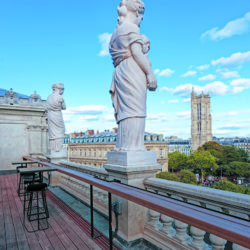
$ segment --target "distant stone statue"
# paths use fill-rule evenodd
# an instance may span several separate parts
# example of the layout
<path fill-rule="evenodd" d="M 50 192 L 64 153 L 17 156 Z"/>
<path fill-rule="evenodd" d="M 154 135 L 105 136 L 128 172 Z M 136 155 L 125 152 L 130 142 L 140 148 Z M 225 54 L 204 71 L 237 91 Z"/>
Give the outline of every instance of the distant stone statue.
<path fill-rule="evenodd" d="M 150 47 L 150 42 L 148 38 L 140 34 L 140 24 L 143 18 L 144 10 L 144 3 L 140 0 L 122 0 L 118 7 L 118 24 L 111 38 L 110 45 L 109 47 L 115 69 L 113 75 L 112 85 L 110 91 L 115 112 L 115 116 L 118 126 L 117 139 L 115 151 L 145 151 L 144 142 L 145 123 L 146 113 L 146 103 L 147 89 L 154 92 L 157 87 L 157 82 L 152 69 L 151 63 L 148 58 L 147 53 Z"/>
<path fill-rule="evenodd" d="M 63 98 L 62 95 L 64 91 L 64 85 L 61 83 L 57 83 L 52 85 L 53 93 L 47 97 L 46 107 L 48 118 L 48 129 L 49 141 L 51 152 L 52 153 L 54 152 L 52 151 L 58 152 L 62 151 L 63 140 L 65 132 L 64 119 L 63 121 L 62 110 L 66 109 L 65 103 Z"/>

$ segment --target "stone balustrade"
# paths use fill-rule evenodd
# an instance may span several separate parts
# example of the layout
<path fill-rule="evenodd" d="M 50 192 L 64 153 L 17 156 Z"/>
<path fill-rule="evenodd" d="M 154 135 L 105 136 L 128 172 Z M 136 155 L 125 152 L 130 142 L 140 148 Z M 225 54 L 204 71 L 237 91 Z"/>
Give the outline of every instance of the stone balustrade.
<path fill-rule="evenodd" d="M 144 237 L 151 242 L 163 249 L 179 250 L 184 249 L 189 249 L 206 250 L 210 249 L 219 250 L 229 249 L 238 250 L 247 250 L 247 248 L 234 244 L 223 239 L 215 235 L 209 234 L 204 231 L 192 226 L 190 226 L 182 222 L 156 212 L 149 209 L 148 212 L 148 218 L 144 233 Z"/>
<path fill-rule="evenodd" d="M 192 204 L 228 214 L 229 214 L 245 219 L 250 220 L 250 196 L 231 192 L 204 187 L 182 183 L 165 180 L 157 178 L 149 178 L 144 181 L 144 185 L 146 189 L 170 197 Z"/>
<path fill-rule="evenodd" d="M 60 165 L 62 165 L 64 167 L 71 169 L 76 170 L 80 172 L 86 173 L 101 179 L 106 180 L 107 180 L 108 176 L 108 172 L 103 168 L 97 167 L 95 166 L 85 165 L 78 163 L 68 161 L 62 160 L 64 161 L 60 161 Z"/>
<path fill-rule="evenodd" d="M 144 181 L 145 189 L 156 192 L 156 193 L 184 201 L 191 204 L 197 205 L 221 212 L 227 213 L 246 219 L 250 219 L 250 197 L 246 195 L 204 187 L 187 184 L 154 178 L 149 178 Z M 150 238 L 152 241 L 152 235 L 161 240 L 163 233 L 166 245 L 164 245 L 164 241 L 161 242 L 161 247 L 167 248 L 171 245 L 170 249 L 188 249 L 185 247 L 191 247 L 191 249 L 213 249 L 220 250 L 225 249 L 227 243 L 227 249 L 237 250 L 236 249 L 246 250 L 246 248 L 231 243 L 221 238 L 214 235 L 208 234 L 204 231 L 181 222 L 156 212 L 149 210 L 147 224 L 145 228 L 146 235 L 151 234 Z"/>
<path fill-rule="evenodd" d="M 148 213 L 144 228 L 143 237 L 146 240 L 163 249 L 211 249 L 222 250 L 222 249 L 245 250 L 247 249 L 227 241 L 214 235 L 206 233 L 205 231 L 159 213 L 152 210 L 148 209 Z M 149 178 L 144 180 L 145 188 L 151 191 L 193 204 L 238 216 L 242 218 L 249 219 L 250 203 L 250 197 L 246 195 L 237 194 L 229 192 L 208 188 L 186 184 L 154 178 Z M 60 185 L 69 192 L 78 197 L 89 204 L 90 190 L 89 185 L 72 177 L 60 173 Z M 83 172 L 104 179 L 108 179 L 108 175 L 105 169 L 92 166 L 88 166 L 76 163 L 64 161 L 60 163 L 65 167 Z M 108 195 L 106 191 L 93 187 L 94 207 L 102 213 L 108 215 Z"/>

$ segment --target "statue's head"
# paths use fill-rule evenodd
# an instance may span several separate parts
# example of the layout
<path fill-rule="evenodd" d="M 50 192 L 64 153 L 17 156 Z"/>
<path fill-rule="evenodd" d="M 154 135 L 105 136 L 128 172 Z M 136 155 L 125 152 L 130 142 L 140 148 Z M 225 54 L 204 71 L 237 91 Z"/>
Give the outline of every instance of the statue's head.
<path fill-rule="evenodd" d="M 144 3 L 140 0 L 122 0 L 118 7 L 118 23 L 120 24 L 129 16 L 128 13 L 133 14 L 134 14 L 133 22 L 139 26 L 143 18 L 144 10 L 145 12 Z"/>
<path fill-rule="evenodd" d="M 62 83 L 56 83 L 52 85 L 53 92 L 58 92 L 61 96 L 63 94 L 64 90 L 64 84 Z"/>

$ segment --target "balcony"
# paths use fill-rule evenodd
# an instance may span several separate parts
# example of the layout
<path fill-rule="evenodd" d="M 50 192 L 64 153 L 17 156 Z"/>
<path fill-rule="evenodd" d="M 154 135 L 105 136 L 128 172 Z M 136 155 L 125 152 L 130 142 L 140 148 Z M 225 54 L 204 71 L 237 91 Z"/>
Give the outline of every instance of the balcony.
<path fill-rule="evenodd" d="M 11 175 L 6 175 L 0 176 L 0 249 L 36 249 L 98 249 L 109 249 L 109 239 L 104 235 L 98 238 L 94 239 L 91 238 L 91 227 L 89 222 L 81 216 L 62 200 L 49 190 L 47 190 L 47 200 L 50 214 L 49 223 L 49 228 L 44 231 L 40 231 L 33 233 L 28 233 L 23 226 L 22 222 L 23 218 L 23 201 L 17 195 L 17 187 L 16 174 Z M 94 235 L 101 234 L 97 229 L 94 229 Z M 118 249 L 115 245 L 113 249 Z"/>
<path fill-rule="evenodd" d="M 49 219 L 50 229 L 33 234 L 26 233 L 21 224 L 22 214 L 22 203 L 16 193 L 16 175 L 0 176 L 1 187 L 0 192 L 2 207 L 0 207 L 0 214 L 4 222 L 0 231 L 5 233 L 0 235 L 3 248 L 11 249 L 22 246 L 26 249 L 36 249 L 33 245 L 39 243 L 41 248 L 48 246 L 54 248 L 65 249 L 115 249 L 119 247 L 123 249 L 140 249 L 147 246 L 151 249 L 240 249 L 250 249 L 250 225 L 249 221 L 250 201 L 249 197 L 245 195 L 230 196 L 229 192 L 214 190 L 210 192 L 207 188 L 197 187 L 185 184 L 179 184 L 171 183 L 151 177 L 143 182 L 148 191 L 115 182 L 108 181 L 108 174 L 105 170 L 92 167 L 85 168 L 79 164 L 75 164 L 64 162 L 64 167 L 46 162 L 39 162 L 45 166 L 57 167 L 58 171 L 52 175 L 52 186 L 47 193 L 49 209 L 51 215 Z M 94 221 L 94 225 L 100 230 L 95 229 L 94 235 L 102 234 L 102 237 L 91 239 L 91 223 L 84 216 L 91 207 L 91 198 L 90 193 L 91 187 L 93 205 L 96 212 Z M 68 196 L 77 197 L 85 206 L 85 210 L 80 206 L 74 212 L 74 206 L 63 197 L 57 196 L 55 189 L 67 191 Z M 111 201 L 116 202 L 117 200 L 121 202 L 121 211 L 117 214 L 111 211 Z M 96 217 L 99 213 L 107 227 L 100 228 L 99 221 Z M 109 246 L 109 240 L 107 236 L 111 237 L 113 245 Z M 25 159 L 33 160 L 29 156 Z M 136 231 L 137 226 L 141 232 Z"/>

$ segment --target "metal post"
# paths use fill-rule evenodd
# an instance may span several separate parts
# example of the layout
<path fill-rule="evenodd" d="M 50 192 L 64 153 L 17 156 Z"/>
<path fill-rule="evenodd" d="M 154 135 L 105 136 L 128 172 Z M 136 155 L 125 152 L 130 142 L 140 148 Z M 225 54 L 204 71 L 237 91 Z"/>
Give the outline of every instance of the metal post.
<path fill-rule="evenodd" d="M 90 185 L 90 207 L 91 223 L 91 237 L 94 238 L 94 228 L 93 213 L 93 187 L 94 186 Z"/>
<path fill-rule="evenodd" d="M 112 250 L 113 248 L 113 242 L 112 227 L 112 197 L 110 191 L 108 194 L 109 211 L 109 249 Z"/>

